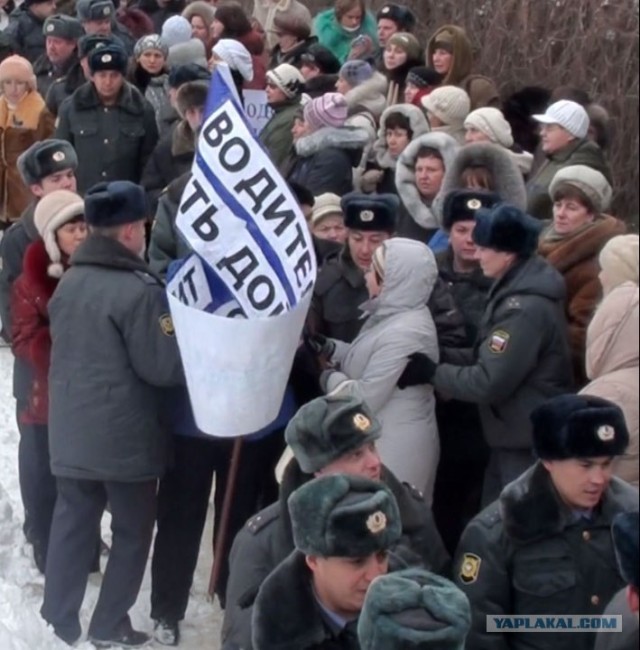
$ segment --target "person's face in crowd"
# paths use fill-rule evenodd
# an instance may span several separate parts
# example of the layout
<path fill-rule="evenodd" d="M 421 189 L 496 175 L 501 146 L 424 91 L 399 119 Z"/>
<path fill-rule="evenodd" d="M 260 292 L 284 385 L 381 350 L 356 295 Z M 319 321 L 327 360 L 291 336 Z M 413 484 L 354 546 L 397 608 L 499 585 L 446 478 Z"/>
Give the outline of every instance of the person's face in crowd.
<path fill-rule="evenodd" d="M 185 119 L 189 125 L 193 133 L 198 133 L 203 122 L 204 112 L 204 107 L 195 107 L 189 108 L 185 111 Z"/>
<path fill-rule="evenodd" d="M 56 0 L 49 0 L 49 1 L 33 4 L 29 6 L 29 10 L 33 15 L 42 20 L 44 20 L 49 17 L 56 13 Z"/>
<path fill-rule="evenodd" d="M 372 266 L 366 270 L 365 275 L 365 281 L 368 293 L 370 300 L 378 297 L 382 291 L 383 287 L 383 283 L 376 272 Z"/>
<path fill-rule="evenodd" d="M 395 34 L 399 32 L 398 26 L 395 22 L 386 18 L 381 18 L 378 22 L 377 28 L 378 40 L 381 47 L 385 48 L 389 39 Z"/>
<path fill-rule="evenodd" d="M 271 105 L 281 103 L 286 101 L 287 97 L 283 91 L 279 87 L 267 79 L 266 86 L 266 91 L 267 103 Z"/>
<path fill-rule="evenodd" d="M 29 91 L 29 86 L 27 82 L 15 79 L 7 79 L 2 82 L 2 92 L 8 104 L 16 106 Z"/>
<path fill-rule="evenodd" d="M 52 36 L 46 36 L 45 43 L 47 57 L 52 64 L 57 65 L 61 65 L 68 61 L 76 49 L 76 41 Z"/>
<path fill-rule="evenodd" d="M 543 124 L 540 130 L 542 151 L 547 154 L 552 154 L 564 148 L 572 142 L 574 138 L 568 131 L 558 124 Z"/>
<path fill-rule="evenodd" d="M 98 20 L 93 20 L 85 21 L 83 25 L 86 34 L 90 34 L 110 35 L 112 28 L 111 19 L 109 18 Z"/>
<path fill-rule="evenodd" d="M 297 117 L 294 121 L 292 128 L 293 141 L 295 142 L 304 136 L 308 135 L 309 131 L 307 123 L 301 118 Z"/>
<path fill-rule="evenodd" d="M 211 25 L 210 32 L 212 39 L 217 40 L 223 37 L 225 28 L 224 24 L 220 21 L 214 18 L 214 19 Z"/>
<path fill-rule="evenodd" d="M 436 115 L 430 111 L 427 111 L 427 117 L 429 124 L 432 129 L 440 128 L 441 127 L 446 126 L 444 122 Z"/>
<path fill-rule="evenodd" d="M 190 22 L 192 30 L 192 37 L 200 40 L 207 45 L 210 35 L 210 29 L 201 16 L 195 16 L 192 17 Z"/>
<path fill-rule="evenodd" d="M 465 127 L 465 141 L 467 144 L 474 143 L 478 143 L 491 142 L 490 138 L 485 133 L 474 127 Z"/>
<path fill-rule="evenodd" d="M 489 278 L 494 279 L 500 279 L 511 268 L 516 258 L 514 254 L 483 247 L 477 245 L 475 257 L 479 262 L 484 275 Z"/>
<path fill-rule="evenodd" d="M 596 458 L 543 461 L 543 465 L 549 473 L 552 481 L 561 499 L 571 508 L 591 509 L 598 505 L 610 482 L 613 471 L 613 459 L 609 457 L 596 457 Z"/>
<path fill-rule="evenodd" d="M 407 62 L 407 53 L 401 48 L 396 45 L 390 44 L 385 47 L 383 56 L 385 68 L 390 71 L 399 68 Z"/>
<path fill-rule="evenodd" d="M 420 158 L 416 161 L 415 170 L 415 178 L 416 186 L 420 194 L 423 199 L 431 200 L 435 198 L 439 191 L 444 177 L 445 171 L 443 161 L 435 157 Z"/>
<path fill-rule="evenodd" d="M 451 68 L 453 59 L 453 54 L 444 48 L 438 48 L 433 52 L 432 59 L 432 65 L 435 70 L 442 75 L 446 75 Z"/>
<path fill-rule="evenodd" d="M 306 561 L 307 565 L 312 572 L 314 589 L 320 601 L 328 609 L 334 613 L 346 619 L 351 619 L 357 616 L 362 608 L 367 590 L 374 579 L 388 572 L 388 553 L 384 551 L 362 558 L 354 558 L 307 556 Z"/>
<path fill-rule="evenodd" d="M 336 90 L 339 94 L 346 95 L 351 89 L 352 91 L 352 86 L 340 75 L 336 83 Z"/>
<path fill-rule="evenodd" d="M 91 78 L 94 85 L 99 96 L 102 101 L 114 101 L 120 92 L 124 83 L 124 78 L 121 72 L 113 70 L 107 70 L 105 71 L 98 71 L 93 74 Z"/>
<path fill-rule="evenodd" d="M 368 270 L 371 265 L 373 253 L 382 242 L 390 238 L 391 234 L 383 231 L 370 231 L 348 230 L 347 237 L 347 243 L 351 257 L 354 262 L 360 269 L 364 271 Z"/>
<path fill-rule="evenodd" d="M 316 66 L 308 62 L 303 62 L 303 63 L 300 69 L 301 73 L 305 80 L 313 79 L 317 77 L 321 74 L 320 69 Z"/>
<path fill-rule="evenodd" d="M 456 221 L 452 226 L 449 235 L 449 240 L 453 253 L 455 266 L 462 270 L 470 268 L 474 268 L 477 266 L 476 253 L 477 248 L 472 237 L 475 226 L 475 220 Z"/>
<path fill-rule="evenodd" d="M 87 233 L 86 223 L 83 221 L 74 221 L 76 222 L 67 223 L 58 228 L 55 232 L 57 243 L 62 253 L 68 257 L 72 255 L 80 244 L 86 239 Z"/>
<path fill-rule="evenodd" d="M 340 22 L 341 26 L 348 30 L 357 30 L 361 26 L 363 18 L 363 12 L 361 7 L 358 5 L 341 16 Z"/>
<path fill-rule="evenodd" d="M 344 474 L 364 477 L 373 480 L 380 480 L 382 468 L 382 462 L 378 451 L 375 442 L 370 442 L 342 455 L 337 459 L 333 461 L 315 474 L 316 477 L 340 474 Z"/>
<path fill-rule="evenodd" d="M 594 221 L 595 216 L 591 210 L 581 201 L 574 197 L 566 196 L 566 197 L 555 200 L 553 204 L 553 218 L 554 228 L 559 235 L 567 235 Z"/>
<path fill-rule="evenodd" d="M 343 243 L 346 239 L 346 229 L 344 225 L 344 220 L 342 214 L 337 214 L 324 217 L 320 222 L 313 225 L 312 229 L 312 233 L 319 239 Z"/>
<path fill-rule="evenodd" d="M 285 32 L 279 31 L 275 32 L 277 39 L 278 44 L 282 52 L 287 52 L 296 46 L 299 42 L 298 38 L 292 34 Z"/>
<path fill-rule="evenodd" d="M 150 49 L 143 52 L 140 56 L 138 61 L 140 66 L 148 73 L 152 75 L 160 74 L 163 71 L 166 61 L 165 57 L 161 51 L 153 49 Z"/>
<path fill-rule="evenodd" d="M 407 130 L 395 127 L 397 128 L 387 129 L 385 135 L 385 141 L 389 154 L 394 158 L 398 158 L 407 146 L 411 139 Z"/>
<path fill-rule="evenodd" d="M 77 184 L 74 170 L 70 169 L 66 169 L 44 177 L 39 183 L 31 185 L 30 189 L 34 196 L 41 198 L 57 190 L 63 189 L 76 192 L 77 188 Z"/>
<path fill-rule="evenodd" d="M 407 82 L 405 86 L 404 97 L 405 102 L 411 104 L 413 103 L 420 90 L 417 86 L 410 82 Z"/>

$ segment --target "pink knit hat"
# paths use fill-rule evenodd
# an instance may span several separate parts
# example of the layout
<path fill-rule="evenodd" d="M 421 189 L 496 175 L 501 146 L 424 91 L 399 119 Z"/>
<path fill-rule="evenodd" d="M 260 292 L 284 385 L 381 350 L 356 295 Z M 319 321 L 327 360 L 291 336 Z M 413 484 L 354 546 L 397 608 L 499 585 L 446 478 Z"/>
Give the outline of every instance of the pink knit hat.
<path fill-rule="evenodd" d="M 344 126 L 348 115 L 348 109 L 345 97 L 339 93 L 327 93 L 307 103 L 304 108 L 304 120 L 312 132 L 320 129 L 324 127 L 331 127 L 338 128 Z"/>
<path fill-rule="evenodd" d="M 9 80 L 14 80 L 26 82 L 29 86 L 30 90 L 36 90 L 36 78 L 31 64 L 27 59 L 17 55 L 12 55 L 3 60 L 0 64 L 0 83 Z"/>

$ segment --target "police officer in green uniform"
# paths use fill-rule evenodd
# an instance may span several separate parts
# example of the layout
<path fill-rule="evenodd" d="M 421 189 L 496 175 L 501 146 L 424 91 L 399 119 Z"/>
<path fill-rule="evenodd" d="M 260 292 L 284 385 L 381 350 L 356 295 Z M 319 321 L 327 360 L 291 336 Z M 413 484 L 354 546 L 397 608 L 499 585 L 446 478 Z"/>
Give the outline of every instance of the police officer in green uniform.
<path fill-rule="evenodd" d="M 267 578 L 259 591 L 253 613 L 253 647 L 257 650 L 281 650 L 285 648 L 300 650 L 359 650 L 357 622 L 369 585 L 376 578 L 389 570 L 389 551 L 401 536 L 400 514 L 393 495 L 384 484 L 364 478 L 339 474 L 317 478 L 295 491 L 288 500 L 295 549 Z"/>
<path fill-rule="evenodd" d="M 484 274 L 493 280 L 474 348 L 441 350 L 442 363 L 438 365 L 422 354 L 414 355 L 398 385 L 403 386 L 430 383 L 442 394 L 454 399 L 478 404 L 483 433 L 490 448 L 490 456 L 485 476 L 482 501 L 485 506 L 499 496 L 502 488 L 516 478 L 532 464 L 530 413 L 547 399 L 571 390 L 572 380 L 567 328 L 564 311 L 565 285 L 560 274 L 536 254 L 540 223 L 514 206 L 501 203 L 491 208 L 476 210 L 473 239 L 477 247 L 477 257 Z"/>
<path fill-rule="evenodd" d="M 638 510 L 638 489 L 612 476 L 615 458 L 624 453 L 629 441 L 629 435 L 621 409 L 605 399 L 583 395 L 564 395 L 551 399 L 532 413 L 534 450 L 539 460 L 519 478 L 504 489 L 499 499 L 478 515 L 465 530 L 455 559 L 455 580 L 471 601 L 473 614 L 472 630 L 467 641 L 466 650 L 593 650 L 595 632 L 564 633 L 519 631 L 509 633 L 487 632 L 487 617 L 499 616 L 600 615 L 609 601 L 626 583 L 618 571 L 611 535 L 611 524 L 618 513 Z"/>

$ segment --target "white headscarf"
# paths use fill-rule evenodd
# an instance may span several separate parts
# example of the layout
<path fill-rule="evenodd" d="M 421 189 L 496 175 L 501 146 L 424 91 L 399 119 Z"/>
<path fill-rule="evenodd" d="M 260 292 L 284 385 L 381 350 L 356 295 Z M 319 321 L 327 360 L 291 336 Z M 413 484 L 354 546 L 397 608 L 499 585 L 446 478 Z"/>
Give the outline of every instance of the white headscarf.
<path fill-rule="evenodd" d="M 220 39 L 212 49 L 212 53 L 226 63 L 233 70 L 237 70 L 245 80 L 249 82 L 253 80 L 254 75 L 253 66 L 251 55 L 244 45 L 238 41 L 233 39 Z"/>

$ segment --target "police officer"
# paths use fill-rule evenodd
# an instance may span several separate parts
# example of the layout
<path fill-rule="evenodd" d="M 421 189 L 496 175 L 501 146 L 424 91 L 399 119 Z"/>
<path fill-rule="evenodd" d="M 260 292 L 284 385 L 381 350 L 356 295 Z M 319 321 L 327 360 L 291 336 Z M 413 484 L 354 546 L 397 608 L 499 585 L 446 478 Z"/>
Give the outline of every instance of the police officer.
<path fill-rule="evenodd" d="M 120 23 L 116 19 L 116 13 L 114 3 L 110 0 L 78 0 L 76 4 L 77 17 L 81 22 L 85 32 L 89 35 L 97 34 L 101 35 L 112 36 L 123 46 L 129 56 L 133 55 L 133 49 L 135 44 L 135 40 L 129 31 Z"/>
<path fill-rule="evenodd" d="M 476 210 L 473 240 L 478 248 L 476 254 L 484 275 L 493 280 L 474 349 L 445 349 L 441 353 L 446 362 L 438 365 L 423 355 L 414 355 L 398 385 L 405 386 L 431 382 L 440 393 L 455 399 L 478 404 L 484 435 L 491 451 L 484 481 L 482 501 L 485 505 L 496 499 L 502 488 L 517 477 L 532 464 L 530 412 L 548 398 L 569 391 L 572 383 L 570 357 L 564 308 L 565 288 L 561 275 L 536 254 L 539 223 L 516 207 L 501 203 L 492 208 Z"/>
<path fill-rule="evenodd" d="M 563 395 L 550 400 L 532 413 L 534 450 L 539 460 L 519 478 L 504 489 L 499 499 L 477 516 L 463 533 L 455 563 L 455 580 L 471 601 L 473 613 L 472 630 L 467 641 L 467 650 L 527 649 L 584 650 L 594 648 L 594 633 L 555 633 L 533 634 L 525 631 L 506 634 L 487 632 L 487 615 L 600 615 L 611 598 L 626 583 L 618 571 L 610 532 L 613 519 L 620 512 L 638 510 L 638 489 L 612 476 L 614 458 L 624 453 L 629 441 L 629 435 L 622 412 L 616 405 L 603 399 L 584 395 Z"/>
<path fill-rule="evenodd" d="M 73 74 L 81 81 L 78 85 L 84 82 L 84 76 L 78 62 L 77 49 L 78 40 L 83 36 L 84 31 L 80 23 L 77 19 L 60 14 L 48 17 L 43 26 L 46 51 L 33 64 L 34 72 L 36 76 L 38 93 L 45 99 L 53 82 L 66 75 Z"/>
<path fill-rule="evenodd" d="M 56 137 L 67 140 L 73 144 L 79 158 L 78 185 L 80 192 L 84 192 L 95 183 L 103 181 L 120 180 L 138 181 L 146 162 L 158 139 L 158 132 L 153 108 L 136 87 L 125 81 L 127 66 L 127 54 L 120 45 L 112 44 L 94 49 L 89 55 L 90 81 L 81 86 L 62 106 L 59 114 Z"/>
<path fill-rule="evenodd" d="M 143 188 L 126 181 L 95 185 L 85 196 L 85 217 L 91 233 L 71 259 L 71 266 L 49 304 L 52 341 L 50 383 L 49 438 L 52 472 L 56 478 L 58 494 L 50 536 L 42 614 L 60 638 L 72 645 L 81 635 L 79 615 L 94 550 L 98 540 L 98 526 L 107 501 L 112 515 L 113 543 L 98 599 L 89 628 L 89 637 L 97 647 L 120 645 L 134 647 L 148 641 L 148 636 L 133 629 L 127 613 L 136 600 L 147 561 L 155 519 L 157 480 L 165 470 L 169 440 L 161 422 L 162 388 L 184 383 L 179 354 L 161 280 L 152 274 L 143 260 L 147 212 Z"/>
<path fill-rule="evenodd" d="M 287 500 L 293 491 L 316 476 L 328 475 L 340 472 L 382 481 L 393 493 L 399 508 L 402 531 L 401 545 L 416 555 L 416 560 L 436 572 L 445 573 L 449 568 L 449 559 L 434 523 L 432 515 L 420 494 L 408 485 L 401 483 L 381 462 L 375 444 L 381 433 L 381 425 L 360 397 L 337 395 L 319 397 L 302 407 L 290 422 L 285 431 L 285 437 L 295 456 L 286 467 L 281 487 L 279 501 L 266 508 L 249 520 L 236 537 L 230 554 L 230 575 L 227 590 L 227 605 L 222 635 L 225 642 L 233 642 L 245 650 L 251 650 L 250 624 L 253 599 L 264 579 L 294 548 L 287 506 Z"/>
<path fill-rule="evenodd" d="M 45 37 L 43 31 L 44 21 L 56 12 L 56 0 L 25 0 L 20 7 L 10 14 L 9 24 L 4 32 L 11 39 L 15 52 L 31 62 L 35 61 L 45 52 Z"/>
<path fill-rule="evenodd" d="M 300 650 L 357 650 L 359 646 L 357 635 L 357 621 L 368 587 L 375 578 L 386 573 L 389 567 L 389 550 L 400 539 L 401 529 L 398 508 L 392 493 L 381 483 L 360 477 L 333 475 L 318 478 L 300 488 L 290 496 L 289 505 L 295 549 L 267 578 L 258 593 L 253 615 L 253 647 L 257 650 L 276 650 L 285 647 Z"/>

